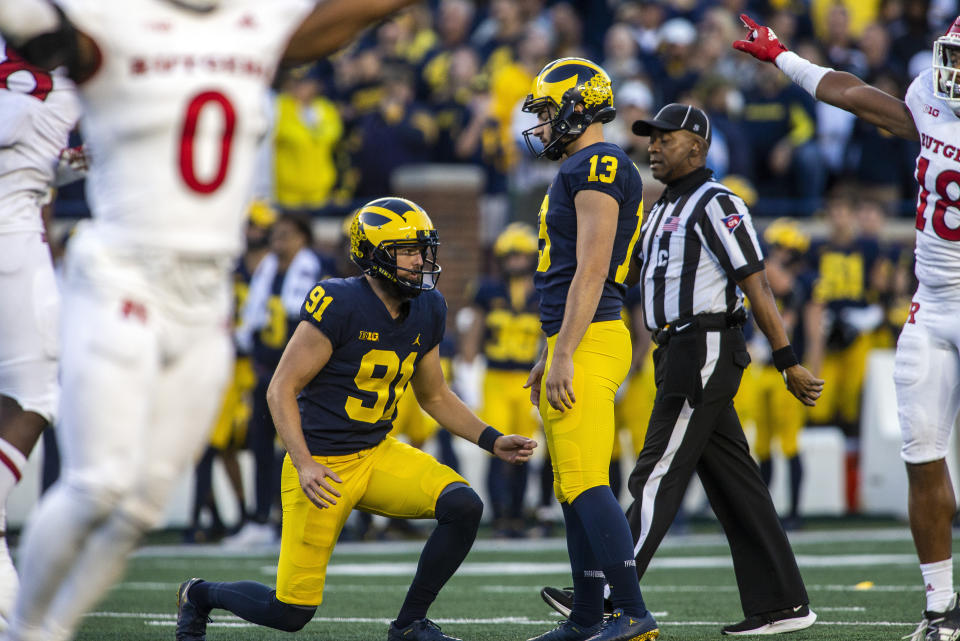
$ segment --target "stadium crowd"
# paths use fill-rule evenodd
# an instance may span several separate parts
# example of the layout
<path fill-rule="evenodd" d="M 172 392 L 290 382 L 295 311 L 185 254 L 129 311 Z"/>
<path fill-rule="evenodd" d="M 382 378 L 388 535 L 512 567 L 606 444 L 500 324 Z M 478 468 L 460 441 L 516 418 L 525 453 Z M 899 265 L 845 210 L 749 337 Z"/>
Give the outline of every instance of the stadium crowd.
<path fill-rule="evenodd" d="M 479 235 L 487 255 L 480 279 L 509 279 L 516 267 L 507 264 L 525 245 L 497 240 L 518 230 L 509 223 L 535 221 L 538 202 L 551 176 L 551 164 L 526 154 L 521 133 L 534 121 L 519 109 L 537 72 L 550 60 L 569 55 L 597 60 L 612 77 L 618 117 L 611 125 L 611 141 L 624 147 L 644 174 L 647 208 L 657 199 L 657 185 L 647 170 L 646 141 L 629 133 L 629 124 L 674 101 L 704 108 L 715 130 L 706 165 L 748 203 L 763 232 L 770 280 L 803 363 L 830 383 L 814 411 L 789 403 L 790 417 L 776 415 L 772 388 L 779 383 L 775 368 L 752 367 L 736 401 L 745 421 L 757 427 L 755 453 L 768 480 L 771 425 L 788 426 L 779 441 L 791 468 L 791 518 L 797 523 L 801 478 L 796 435 L 804 425 L 839 425 L 848 439 L 847 508 L 857 511 L 857 446 L 860 396 L 868 350 L 893 346 L 914 289 L 912 242 L 890 242 L 887 221 L 915 216 L 914 162 L 918 145 L 890 135 L 838 109 L 816 102 L 775 68 L 738 54 L 729 45 L 744 33 L 736 15 L 745 12 L 765 20 L 791 48 L 813 62 L 850 72 L 902 99 L 912 78 L 930 63 L 930 44 L 958 14 L 956 0 L 638 0 L 632 1 L 436 0 L 413 7 L 380 25 L 330 61 L 282 70 L 275 84 L 272 131 L 261 154 L 246 256 L 237 272 L 238 346 L 242 358 L 210 452 L 201 465 L 193 539 L 222 535 L 224 527 L 214 515 L 212 531 L 200 531 L 199 511 L 210 502 L 209 466 L 214 455 L 231 455 L 246 443 L 258 452 L 257 508 L 249 516 L 257 531 L 239 538 L 240 543 L 276 536 L 268 521 L 277 510 L 279 469 L 265 402 L 256 401 L 296 323 L 300 302 L 314 281 L 312 275 L 297 286 L 284 283 L 284 273 L 311 242 L 310 222 L 322 218 L 342 220 L 363 202 L 391 192 L 391 176 L 398 167 L 426 162 L 478 165 L 485 178 Z M 621 427 L 631 433 L 634 459 L 642 444 L 647 412 L 654 393 L 646 342 L 638 341 L 630 385 L 621 396 Z M 525 517 L 515 504 L 528 479 L 515 473 L 504 483 L 490 482 L 502 496 L 492 497 L 498 533 L 517 537 L 531 532 L 533 507 Z M 54 206 L 57 215 L 76 216 L 85 209 L 81 187 L 64 188 Z M 350 266 L 333 254 L 309 261 L 309 269 L 324 276 L 346 275 Z M 479 293 L 462 326 L 489 319 L 489 300 Z M 250 283 L 265 256 L 273 256 L 271 282 L 257 288 Z M 436 430 L 436 424 L 417 425 L 408 439 L 421 446 Z M 770 363 L 760 340 L 750 347 L 756 364 Z M 235 462 L 229 465 L 242 505 L 243 490 Z M 245 308 L 249 289 L 262 309 Z M 448 360 L 463 345 L 443 345 Z M 448 462 L 456 457 L 447 440 L 442 446 Z M 549 478 L 544 479 L 543 505 L 549 504 Z M 411 403 L 404 403 L 400 413 L 420 413 Z M 485 347 L 491 347 L 493 329 L 488 326 Z M 486 349 L 471 344 L 471 356 Z"/>

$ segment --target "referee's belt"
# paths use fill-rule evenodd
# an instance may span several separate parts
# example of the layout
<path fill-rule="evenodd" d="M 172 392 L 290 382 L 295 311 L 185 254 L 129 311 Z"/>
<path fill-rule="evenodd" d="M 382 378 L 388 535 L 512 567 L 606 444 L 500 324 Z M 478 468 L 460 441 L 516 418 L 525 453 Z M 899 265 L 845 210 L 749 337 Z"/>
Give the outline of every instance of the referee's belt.
<path fill-rule="evenodd" d="M 699 330 L 704 331 L 717 331 L 730 328 L 741 327 L 746 323 L 747 315 L 742 307 L 731 313 L 720 313 L 700 314 L 675 321 L 653 332 L 653 341 L 658 345 L 665 345 L 676 334 Z"/>

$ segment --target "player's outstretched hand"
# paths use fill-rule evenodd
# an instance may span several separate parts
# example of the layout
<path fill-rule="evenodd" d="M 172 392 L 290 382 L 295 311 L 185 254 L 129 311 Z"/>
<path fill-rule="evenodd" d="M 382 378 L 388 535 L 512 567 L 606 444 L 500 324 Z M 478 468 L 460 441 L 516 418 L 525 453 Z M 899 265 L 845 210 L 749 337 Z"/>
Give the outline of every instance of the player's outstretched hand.
<path fill-rule="evenodd" d="M 815 405 L 822 392 L 824 381 L 815 377 L 813 374 L 801 365 L 795 365 L 783 371 L 785 380 L 788 390 L 802 402 L 806 405 L 811 407 Z"/>
<path fill-rule="evenodd" d="M 741 14 L 740 19 L 746 28 L 750 30 L 746 37 L 733 43 L 733 48 L 745 52 L 762 61 L 774 63 L 777 57 L 787 49 L 779 40 L 774 32 L 768 27 L 758 24 L 745 14 Z"/>
<path fill-rule="evenodd" d="M 341 493 L 334 488 L 331 482 L 342 483 L 341 479 L 334 471 L 312 459 L 310 459 L 297 468 L 300 485 L 306 495 L 314 505 L 322 509 L 336 505 L 335 497 L 340 497 Z"/>
<path fill-rule="evenodd" d="M 494 444 L 494 454 L 501 459 L 509 463 L 518 464 L 526 462 L 533 455 L 533 450 L 538 446 L 535 440 L 519 435 L 512 434 L 498 437 Z"/>

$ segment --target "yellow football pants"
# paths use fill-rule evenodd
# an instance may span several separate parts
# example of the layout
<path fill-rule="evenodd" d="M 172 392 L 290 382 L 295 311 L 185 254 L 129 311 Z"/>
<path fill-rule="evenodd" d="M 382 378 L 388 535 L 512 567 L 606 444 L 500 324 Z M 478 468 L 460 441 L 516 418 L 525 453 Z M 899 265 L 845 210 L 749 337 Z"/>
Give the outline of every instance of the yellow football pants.
<path fill-rule="evenodd" d="M 617 390 L 629 371 L 632 347 L 629 332 L 620 319 L 613 321 L 595 322 L 590 325 L 573 355 L 574 373 L 572 384 L 576 401 L 572 409 L 562 411 L 553 409 L 547 401 L 545 390 L 541 388 L 540 409 L 554 474 L 554 492 L 560 502 L 571 502 L 584 491 L 593 487 L 609 484 L 609 470 L 615 434 L 614 411 L 614 398 Z M 544 380 L 549 372 L 553 358 L 557 335 L 547 338 L 548 351 Z"/>
<path fill-rule="evenodd" d="M 298 474 L 287 455 L 284 460 L 281 481 L 283 515 L 280 553 L 277 571 L 277 598 L 284 603 L 299 605 L 319 605 L 322 600 L 327 565 L 340 533 L 353 508 L 394 518 L 433 518 L 437 500 L 444 488 L 453 483 L 468 484 L 464 478 L 426 453 L 389 436 L 375 447 L 348 455 L 312 457 L 335 472 L 343 482 L 334 485 L 341 494 L 334 506 L 324 509 L 317 508 L 307 497 L 300 486 Z"/>
<path fill-rule="evenodd" d="M 529 391 L 523 387 L 529 375 L 528 371 L 487 369 L 483 384 L 483 410 L 479 414 L 484 421 L 506 434 L 513 433 L 532 438 L 537 430 L 538 422 L 532 410 Z"/>

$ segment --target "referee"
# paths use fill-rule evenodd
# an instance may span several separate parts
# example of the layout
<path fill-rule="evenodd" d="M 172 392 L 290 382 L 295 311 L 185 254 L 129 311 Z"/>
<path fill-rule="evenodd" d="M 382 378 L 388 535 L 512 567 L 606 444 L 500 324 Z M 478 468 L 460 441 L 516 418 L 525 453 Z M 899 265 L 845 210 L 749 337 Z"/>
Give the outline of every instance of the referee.
<path fill-rule="evenodd" d="M 646 438 L 628 485 L 634 500 L 627 513 L 634 539 L 638 574 L 642 576 L 679 508 L 692 474 L 696 471 L 730 544 L 745 620 L 723 628 L 723 634 L 772 634 L 808 628 L 815 620 L 796 561 L 769 494 L 753 459 L 733 404 L 744 369 L 750 361 L 741 328 L 746 318 L 742 299 L 746 293 L 758 326 L 772 345 L 774 365 L 782 372 L 788 389 L 804 404 L 814 406 L 824 383 L 800 365 L 790 345 L 765 274 L 763 258 L 749 212 L 741 199 L 715 180 L 704 164 L 712 133 L 707 114 L 691 105 L 668 104 L 653 119 L 634 122 L 634 134 L 651 137 L 648 148 L 653 176 L 667 187 L 643 222 L 634 268 L 641 284 L 643 317 L 658 346 L 654 354 L 657 391 Z"/>

